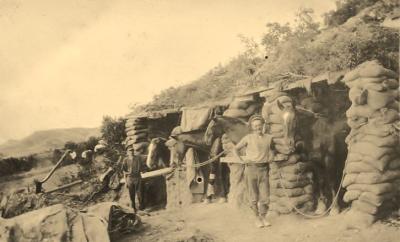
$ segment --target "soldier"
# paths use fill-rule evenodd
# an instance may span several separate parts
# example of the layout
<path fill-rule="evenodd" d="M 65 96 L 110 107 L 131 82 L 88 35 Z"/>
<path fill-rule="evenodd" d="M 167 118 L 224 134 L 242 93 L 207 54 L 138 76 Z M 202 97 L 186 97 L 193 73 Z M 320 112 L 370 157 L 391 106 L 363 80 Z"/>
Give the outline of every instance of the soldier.
<path fill-rule="evenodd" d="M 252 132 L 244 137 L 242 139 L 235 147 L 233 150 L 233 154 L 245 164 L 245 174 L 251 208 L 254 212 L 257 219 L 256 222 L 256 226 L 260 228 L 262 227 L 271 225 L 266 219 L 269 201 L 269 179 L 268 172 L 269 168 L 268 164 L 271 160 L 273 153 L 271 149 L 272 141 L 272 136 L 263 133 L 263 129 L 264 119 L 259 115 L 254 115 L 249 119 L 249 123 Z M 241 148 L 245 148 L 246 152 L 245 158 L 240 157 L 239 152 Z"/>

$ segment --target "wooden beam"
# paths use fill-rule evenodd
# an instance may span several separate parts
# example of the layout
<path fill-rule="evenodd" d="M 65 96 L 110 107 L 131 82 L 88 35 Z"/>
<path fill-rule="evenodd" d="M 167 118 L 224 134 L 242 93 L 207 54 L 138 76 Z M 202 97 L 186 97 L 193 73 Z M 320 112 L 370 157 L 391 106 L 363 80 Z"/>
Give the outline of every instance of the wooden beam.
<path fill-rule="evenodd" d="M 55 188 L 47 191 L 44 193 L 50 193 L 61 190 L 71 187 L 75 185 L 81 184 L 84 181 L 80 180 L 76 180 L 78 181 L 75 181 L 71 183 Z"/>
<path fill-rule="evenodd" d="M 174 169 L 170 167 L 166 167 L 168 168 L 165 168 L 153 171 L 147 172 L 141 174 L 142 178 L 143 179 L 159 176 L 167 174 L 172 172 L 173 170 Z"/>

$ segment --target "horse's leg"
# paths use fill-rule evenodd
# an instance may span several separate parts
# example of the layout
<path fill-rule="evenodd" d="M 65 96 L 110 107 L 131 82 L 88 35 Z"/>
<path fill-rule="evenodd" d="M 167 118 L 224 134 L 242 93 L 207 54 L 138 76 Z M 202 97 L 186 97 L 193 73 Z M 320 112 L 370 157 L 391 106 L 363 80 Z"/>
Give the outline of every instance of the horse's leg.
<path fill-rule="evenodd" d="M 337 169 L 336 162 L 333 157 L 332 155 L 328 154 L 325 157 L 325 162 L 326 168 L 327 174 L 326 172 L 327 182 L 327 190 L 329 198 L 328 200 L 329 202 L 329 206 L 333 206 L 329 214 L 330 215 L 337 215 L 339 212 L 339 207 L 336 199 L 335 198 L 336 194 L 337 182 Z"/>
<path fill-rule="evenodd" d="M 315 188 L 316 195 L 317 205 L 315 213 L 318 214 L 322 214 L 326 209 L 326 198 L 324 188 L 325 188 L 324 175 L 324 168 L 321 160 L 314 160 L 313 162 L 314 166 L 314 170 Z"/>

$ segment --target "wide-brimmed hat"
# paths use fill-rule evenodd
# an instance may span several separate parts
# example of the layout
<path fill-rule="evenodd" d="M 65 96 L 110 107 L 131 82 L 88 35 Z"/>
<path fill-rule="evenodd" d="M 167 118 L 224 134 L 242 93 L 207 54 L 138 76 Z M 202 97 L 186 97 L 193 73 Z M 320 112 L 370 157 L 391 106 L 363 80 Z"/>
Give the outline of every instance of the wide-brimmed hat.
<path fill-rule="evenodd" d="M 253 115 L 249 118 L 248 123 L 250 124 L 254 121 L 259 120 L 263 123 L 265 122 L 264 118 L 260 115 L 259 114 L 255 114 Z"/>

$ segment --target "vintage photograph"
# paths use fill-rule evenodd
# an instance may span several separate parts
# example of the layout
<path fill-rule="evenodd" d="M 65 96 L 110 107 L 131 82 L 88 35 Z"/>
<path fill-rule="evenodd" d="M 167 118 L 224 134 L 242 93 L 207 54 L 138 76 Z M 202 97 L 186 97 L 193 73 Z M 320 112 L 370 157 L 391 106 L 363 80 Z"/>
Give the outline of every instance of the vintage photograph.
<path fill-rule="evenodd" d="M 78 0 L 0 0 L 0 242 L 322 242 L 400 242 L 400 106 L 399 67 L 400 2 L 395 0 Z"/>

